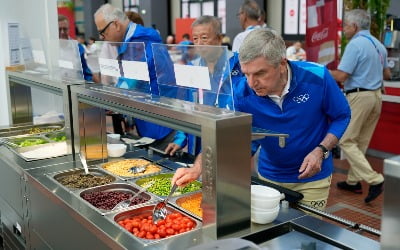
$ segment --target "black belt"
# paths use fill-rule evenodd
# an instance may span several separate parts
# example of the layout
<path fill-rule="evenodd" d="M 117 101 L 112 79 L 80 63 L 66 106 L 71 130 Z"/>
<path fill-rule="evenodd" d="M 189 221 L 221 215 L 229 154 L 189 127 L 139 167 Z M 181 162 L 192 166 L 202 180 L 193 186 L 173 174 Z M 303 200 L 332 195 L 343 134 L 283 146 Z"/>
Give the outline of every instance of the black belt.
<path fill-rule="evenodd" d="M 370 91 L 376 91 L 374 90 L 362 88 L 356 88 L 354 89 L 353 89 L 345 91 L 345 93 L 346 95 L 354 92 Z"/>

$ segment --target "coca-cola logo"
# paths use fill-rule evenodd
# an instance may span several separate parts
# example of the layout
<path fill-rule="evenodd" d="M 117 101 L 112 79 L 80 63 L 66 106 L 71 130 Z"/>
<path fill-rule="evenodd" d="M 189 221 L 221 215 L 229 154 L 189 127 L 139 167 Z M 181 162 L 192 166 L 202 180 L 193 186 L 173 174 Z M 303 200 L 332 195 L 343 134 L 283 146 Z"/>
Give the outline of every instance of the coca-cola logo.
<path fill-rule="evenodd" d="M 311 41 L 314 42 L 320 41 L 328 37 L 328 33 L 329 29 L 327 28 L 325 28 L 319 32 L 315 32 L 312 34 Z"/>

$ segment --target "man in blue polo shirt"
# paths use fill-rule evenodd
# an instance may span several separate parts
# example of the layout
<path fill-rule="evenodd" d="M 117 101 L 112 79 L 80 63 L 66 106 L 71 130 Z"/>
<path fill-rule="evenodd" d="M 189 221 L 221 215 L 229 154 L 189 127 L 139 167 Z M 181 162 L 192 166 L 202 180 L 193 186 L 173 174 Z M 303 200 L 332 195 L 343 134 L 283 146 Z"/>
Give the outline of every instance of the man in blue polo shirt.
<path fill-rule="evenodd" d="M 340 148 L 345 154 L 350 166 L 346 181 L 336 183 L 338 188 L 362 194 L 361 180 L 366 181 L 370 185 L 368 194 L 365 199 L 366 204 L 367 203 L 377 198 L 382 192 L 384 179 L 382 175 L 373 170 L 366 158 L 365 154 L 377 123 L 381 112 L 382 103 L 381 92 L 383 79 L 390 79 L 390 72 L 387 63 L 387 51 L 381 42 L 371 35 L 369 31 L 371 22 L 371 18 L 367 11 L 359 9 L 355 9 L 345 13 L 343 30 L 346 38 L 350 40 L 346 47 L 340 63 L 337 70 L 331 72 L 333 77 L 339 82 L 344 83 L 344 91 L 351 108 L 352 114 L 352 118 L 349 126 L 340 142 Z"/>
<path fill-rule="evenodd" d="M 265 29 L 258 29 L 251 32 L 244 41 L 239 51 L 240 68 L 246 77 L 234 84 L 234 102 L 236 110 L 253 114 L 253 126 L 289 134 L 284 149 L 279 146 L 278 138 L 272 137 L 267 137 L 252 143 L 252 155 L 259 149 L 258 172 L 260 178 L 301 193 L 305 196 L 300 202 L 319 209 L 324 209 L 327 202 L 333 169 L 333 163 L 332 156 L 329 152 L 336 144 L 346 129 L 350 120 L 350 108 L 338 86 L 325 67 L 314 63 L 287 60 L 285 43 L 282 38 L 273 31 Z M 178 169 L 171 182 L 181 185 L 197 178 L 202 169 L 199 156 L 193 167 L 189 169 Z"/>
<path fill-rule="evenodd" d="M 129 42 L 144 42 L 146 54 L 146 59 L 149 71 L 150 85 L 150 90 L 152 95 L 159 95 L 159 91 L 154 63 L 153 54 L 151 46 L 152 43 L 163 43 L 159 34 L 155 29 L 147 28 L 132 22 L 128 19 L 125 13 L 109 4 L 104 4 L 98 9 L 94 15 L 96 25 L 99 31 L 99 34 L 102 39 L 111 42 L 121 42 L 117 49 L 118 53 L 118 60 L 131 60 L 136 59 L 142 62 L 144 53 L 140 53 L 140 48 Z M 142 137 L 149 137 L 158 140 L 159 144 L 165 141 L 165 147 L 171 141 L 183 148 L 185 141 L 185 137 L 175 133 L 172 129 L 139 119 L 135 119 L 135 124 L 138 134 Z M 115 87 L 130 89 L 136 88 L 138 84 L 141 84 L 139 80 L 130 79 L 123 77 L 123 71 L 122 75 Z M 165 55 L 166 60 L 170 58 L 167 53 Z M 171 70 L 165 70 L 165 72 L 171 72 Z M 171 65 L 166 62 L 165 66 Z M 164 77 L 168 77 L 166 74 Z"/>

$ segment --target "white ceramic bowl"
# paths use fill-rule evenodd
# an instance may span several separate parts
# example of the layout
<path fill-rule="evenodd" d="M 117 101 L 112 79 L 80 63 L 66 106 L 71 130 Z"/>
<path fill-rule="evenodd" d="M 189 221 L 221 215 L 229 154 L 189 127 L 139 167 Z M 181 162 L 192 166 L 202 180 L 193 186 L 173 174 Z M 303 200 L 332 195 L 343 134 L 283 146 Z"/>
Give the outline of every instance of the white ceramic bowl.
<path fill-rule="evenodd" d="M 278 216 L 280 207 L 278 205 L 276 208 L 269 210 L 264 211 L 260 210 L 251 209 L 251 221 L 255 223 L 261 224 L 265 224 L 273 222 L 277 217 Z"/>
<path fill-rule="evenodd" d="M 107 134 L 107 143 L 113 144 L 117 144 L 121 142 L 120 139 L 121 135 L 119 134 Z"/>
<path fill-rule="evenodd" d="M 127 145 L 123 144 L 107 144 L 107 148 L 108 156 L 111 157 L 119 157 L 123 156 L 126 152 L 127 148 Z"/>
<path fill-rule="evenodd" d="M 257 199 L 252 197 L 251 200 L 251 208 L 262 209 L 272 209 L 279 205 L 280 201 L 280 197 L 279 197 L 272 199 Z"/>
<path fill-rule="evenodd" d="M 251 198 L 266 200 L 270 200 L 281 199 L 281 193 L 277 190 L 273 188 L 261 185 L 251 185 Z"/>

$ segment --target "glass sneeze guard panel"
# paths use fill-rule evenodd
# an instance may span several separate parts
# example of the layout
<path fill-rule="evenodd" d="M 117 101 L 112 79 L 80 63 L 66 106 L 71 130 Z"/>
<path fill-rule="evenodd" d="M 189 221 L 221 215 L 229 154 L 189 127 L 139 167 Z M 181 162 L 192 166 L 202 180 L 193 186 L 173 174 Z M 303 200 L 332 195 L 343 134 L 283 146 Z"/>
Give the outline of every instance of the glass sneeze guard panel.
<path fill-rule="evenodd" d="M 44 48 L 42 39 L 37 39 L 21 38 L 20 46 L 25 67 L 25 72 L 33 74 L 48 74 L 48 63 L 46 59 L 46 54 Z"/>
<path fill-rule="evenodd" d="M 151 82 L 151 68 L 148 66 L 152 64 L 151 58 L 148 60 L 145 43 L 141 42 L 124 42 L 120 43 L 112 42 L 103 42 L 100 47 L 98 57 L 98 64 L 101 75 L 101 82 L 105 85 L 111 85 L 119 88 L 135 90 L 147 93 L 159 94 L 156 86 L 152 87 Z"/>
<path fill-rule="evenodd" d="M 84 79 L 81 61 L 78 44 L 77 40 L 56 39 L 58 40 L 50 40 L 48 46 L 49 44 L 49 52 L 50 54 L 49 59 L 51 66 L 49 75 L 50 79 L 55 80 L 60 80 L 72 82 L 79 81 L 84 81 Z"/>
<path fill-rule="evenodd" d="M 234 111 L 233 95 L 229 61 L 232 54 L 225 46 L 181 45 L 170 45 L 153 43 L 152 46 L 160 96 L 168 97 L 220 108 L 229 111 Z"/>

